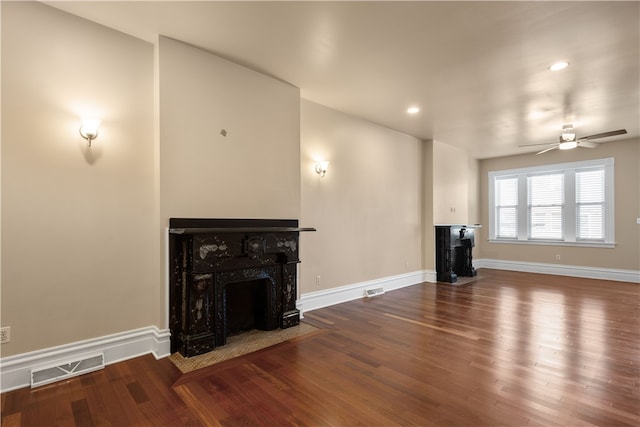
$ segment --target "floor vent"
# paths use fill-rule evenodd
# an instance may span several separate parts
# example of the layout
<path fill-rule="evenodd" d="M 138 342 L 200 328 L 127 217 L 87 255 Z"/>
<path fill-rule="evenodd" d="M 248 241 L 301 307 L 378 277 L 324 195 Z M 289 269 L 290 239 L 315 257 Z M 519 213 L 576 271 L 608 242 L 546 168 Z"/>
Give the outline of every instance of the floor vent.
<path fill-rule="evenodd" d="M 381 287 L 377 288 L 374 288 L 365 290 L 365 296 L 368 297 L 372 297 L 384 294 L 384 289 Z"/>
<path fill-rule="evenodd" d="M 72 361 L 67 361 L 63 362 L 59 361 L 48 365 L 35 368 L 31 370 L 31 386 L 32 388 L 52 383 L 61 380 L 77 376 L 105 368 L 104 355 L 100 353 L 80 357 Z"/>

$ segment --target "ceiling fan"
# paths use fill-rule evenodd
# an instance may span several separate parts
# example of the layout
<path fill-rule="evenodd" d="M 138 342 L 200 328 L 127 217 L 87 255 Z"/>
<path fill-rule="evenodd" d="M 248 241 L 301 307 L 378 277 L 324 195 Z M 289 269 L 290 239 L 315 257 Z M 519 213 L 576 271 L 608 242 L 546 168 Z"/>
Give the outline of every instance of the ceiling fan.
<path fill-rule="evenodd" d="M 536 153 L 538 155 L 555 149 L 566 150 L 578 147 L 593 148 L 597 147 L 600 143 L 591 142 L 592 140 L 597 139 L 626 134 L 628 132 L 624 129 L 616 130 L 577 138 L 574 132 L 573 125 L 569 124 L 565 124 L 562 129 L 562 133 L 559 137 L 559 141 L 552 146 Z M 549 145 L 549 143 L 544 143 L 538 144 L 520 145 L 523 146 Z"/>

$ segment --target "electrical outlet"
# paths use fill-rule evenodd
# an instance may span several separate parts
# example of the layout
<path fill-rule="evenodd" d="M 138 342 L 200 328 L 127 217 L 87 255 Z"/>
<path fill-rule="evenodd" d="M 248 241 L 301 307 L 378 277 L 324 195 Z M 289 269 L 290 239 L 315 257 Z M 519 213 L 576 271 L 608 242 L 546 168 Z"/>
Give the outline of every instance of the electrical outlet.
<path fill-rule="evenodd" d="M 556 260 L 559 261 L 561 260 L 561 257 L 558 253 L 556 256 Z"/>
<path fill-rule="evenodd" d="M 316 277 L 316 286 L 320 286 L 320 277 L 318 274 Z"/>
<path fill-rule="evenodd" d="M 11 330 L 10 326 L 6 326 L 8 327 L 4 327 L 0 328 L 0 343 L 6 343 L 10 342 L 10 335 Z"/>

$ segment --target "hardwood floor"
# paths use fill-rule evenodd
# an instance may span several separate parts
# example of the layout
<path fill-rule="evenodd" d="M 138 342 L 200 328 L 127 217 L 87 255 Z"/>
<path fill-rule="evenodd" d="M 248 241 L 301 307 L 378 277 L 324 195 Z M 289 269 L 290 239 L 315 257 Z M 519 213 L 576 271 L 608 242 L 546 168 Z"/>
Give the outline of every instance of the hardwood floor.
<path fill-rule="evenodd" d="M 103 370 L 36 390 L 24 389 L 2 394 L 2 426 L 206 426 L 388 426 L 403 425 L 426 426 L 640 426 L 640 286 L 636 284 L 480 269 L 481 279 L 466 286 L 423 284 L 307 313 L 304 320 L 325 328 L 317 333 L 182 376 L 167 359 L 157 361 L 149 355 L 107 367 Z"/>

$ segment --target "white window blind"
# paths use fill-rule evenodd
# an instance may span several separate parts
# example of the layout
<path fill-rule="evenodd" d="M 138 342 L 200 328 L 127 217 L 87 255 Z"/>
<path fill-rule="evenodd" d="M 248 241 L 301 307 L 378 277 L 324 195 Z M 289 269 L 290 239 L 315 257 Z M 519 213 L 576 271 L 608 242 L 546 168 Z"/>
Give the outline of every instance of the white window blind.
<path fill-rule="evenodd" d="M 501 238 L 517 238 L 517 228 L 518 182 L 517 177 L 511 177 L 496 180 L 496 206 L 497 230 L 497 235 Z"/>
<path fill-rule="evenodd" d="M 614 158 L 606 158 L 586 161 L 489 172 L 489 240 L 498 242 L 502 240 L 516 243 L 559 244 L 614 247 Z"/>
<path fill-rule="evenodd" d="M 564 174 L 554 174 L 528 176 L 528 202 L 529 236 L 532 239 L 563 240 L 563 219 L 564 197 Z"/>
<path fill-rule="evenodd" d="M 577 239 L 602 241 L 604 240 L 605 194 L 605 175 L 603 167 L 595 170 L 576 171 L 576 208 L 577 212 L 576 227 Z"/>

